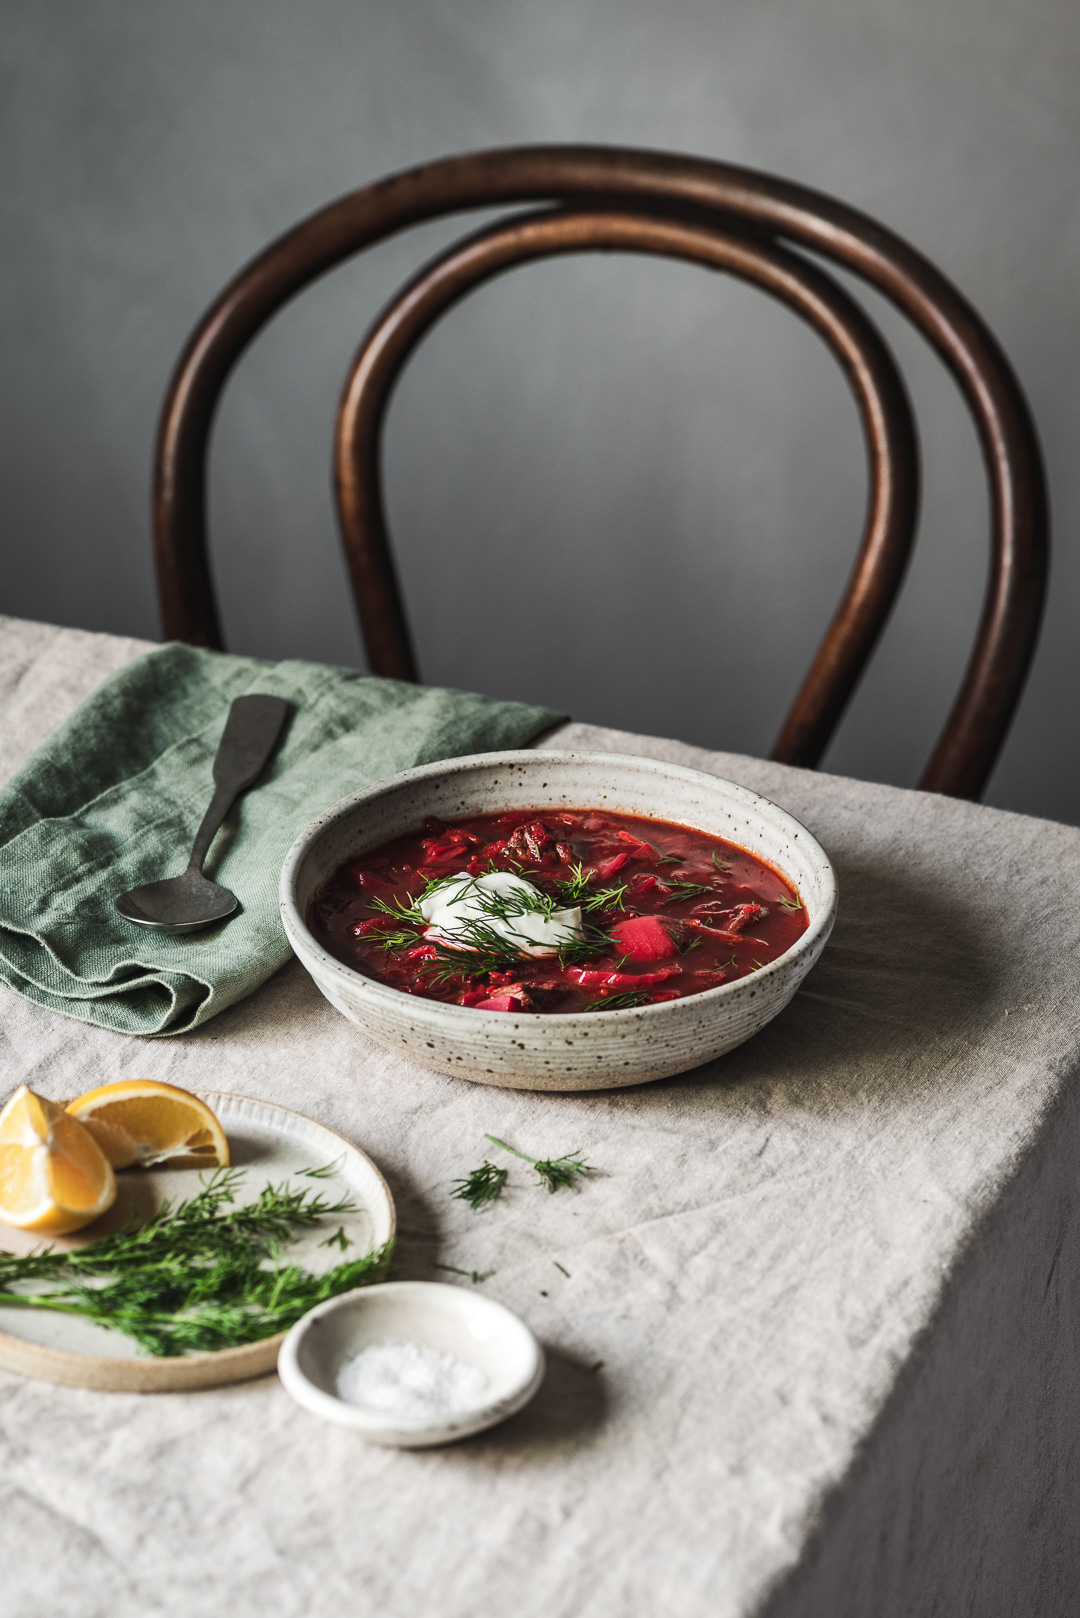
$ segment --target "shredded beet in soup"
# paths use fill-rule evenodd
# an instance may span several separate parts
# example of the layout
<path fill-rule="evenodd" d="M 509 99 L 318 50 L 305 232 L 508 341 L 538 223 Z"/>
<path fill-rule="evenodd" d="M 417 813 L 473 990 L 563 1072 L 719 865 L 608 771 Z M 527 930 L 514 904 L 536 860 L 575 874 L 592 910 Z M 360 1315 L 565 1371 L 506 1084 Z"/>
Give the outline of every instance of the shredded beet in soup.
<path fill-rule="evenodd" d="M 785 953 L 809 925 L 799 894 L 770 865 L 732 844 L 702 831 L 658 820 L 606 811 L 532 809 L 476 816 L 451 824 L 429 817 L 420 830 L 342 864 L 309 906 L 308 923 L 315 937 L 345 965 L 403 992 L 488 1011 L 558 1013 L 611 1010 L 675 1000 L 746 976 Z"/>

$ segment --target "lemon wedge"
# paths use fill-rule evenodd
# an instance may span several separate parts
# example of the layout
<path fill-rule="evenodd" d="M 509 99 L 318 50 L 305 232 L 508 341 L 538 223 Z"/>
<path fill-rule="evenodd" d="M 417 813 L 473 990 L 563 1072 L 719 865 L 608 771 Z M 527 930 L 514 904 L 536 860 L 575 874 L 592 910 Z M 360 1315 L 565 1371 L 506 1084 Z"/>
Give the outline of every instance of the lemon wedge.
<path fill-rule="evenodd" d="M 171 1166 L 219 1167 L 229 1164 L 229 1150 L 224 1130 L 212 1110 L 191 1092 L 159 1081 L 127 1080 L 101 1086 L 69 1103 L 67 1113 L 88 1130 L 113 1168 L 169 1162 Z"/>
<path fill-rule="evenodd" d="M 60 1107 L 23 1086 L 19 1087 L 0 1113 L 0 1222 L 35 1233 L 61 1235 L 81 1229 L 110 1208 L 118 1193 L 112 1167 L 91 1134 Z"/>

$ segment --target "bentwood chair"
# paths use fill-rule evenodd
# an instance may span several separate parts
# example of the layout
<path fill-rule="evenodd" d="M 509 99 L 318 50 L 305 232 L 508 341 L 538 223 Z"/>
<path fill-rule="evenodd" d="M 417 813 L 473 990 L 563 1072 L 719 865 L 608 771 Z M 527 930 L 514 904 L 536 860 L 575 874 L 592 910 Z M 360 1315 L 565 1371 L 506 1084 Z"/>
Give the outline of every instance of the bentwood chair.
<path fill-rule="evenodd" d="M 394 233 L 443 215 L 498 206 L 526 207 L 469 236 L 420 270 L 373 324 L 354 361 L 341 398 L 335 436 L 336 495 L 351 581 L 372 673 L 407 680 L 418 677 L 386 528 L 380 478 L 380 434 L 392 389 L 414 346 L 444 312 L 479 284 L 532 258 L 615 249 L 686 259 L 741 278 L 787 304 L 820 333 L 844 371 L 860 412 L 871 467 L 868 513 L 854 572 L 771 754 L 776 761 L 816 767 L 886 622 L 913 544 L 918 511 L 919 453 L 907 394 L 891 354 L 862 309 L 806 252 L 856 273 L 891 299 L 932 344 L 956 380 L 980 435 L 991 495 L 991 568 L 981 623 L 959 694 L 920 783 L 922 789 L 975 799 L 983 790 L 1010 724 L 1035 647 L 1045 591 L 1049 511 L 1037 435 L 1019 384 L 997 342 L 970 305 L 924 257 L 877 222 L 826 195 L 750 169 L 663 153 L 610 147 L 552 146 L 493 150 L 444 159 L 351 193 L 307 219 L 267 248 L 230 283 L 199 324 L 182 355 L 165 400 L 156 454 L 154 543 L 165 636 L 216 649 L 222 644 L 205 540 L 206 452 L 215 408 L 230 370 L 248 343 L 284 303 L 333 266 Z"/>

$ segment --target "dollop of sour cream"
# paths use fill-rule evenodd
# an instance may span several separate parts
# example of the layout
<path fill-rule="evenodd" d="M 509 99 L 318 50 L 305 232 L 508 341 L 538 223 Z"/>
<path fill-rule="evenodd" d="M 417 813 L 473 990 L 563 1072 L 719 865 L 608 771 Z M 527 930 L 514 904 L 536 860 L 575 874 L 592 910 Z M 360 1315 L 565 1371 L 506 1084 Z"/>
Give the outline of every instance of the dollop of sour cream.
<path fill-rule="evenodd" d="M 544 896 L 534 884 L 512 873 L 494 872 L 475 877 L 457 875 L 446 879 L 428 890 L 418 904 L 429 926 L 427 934 L 449 944 L 469 945 L 470 924 L 480 922 L 528 956 L 552 956 L 562 947 L 584 938 L 580 907 L 561 909 L 547 915 L 527 909 L 529 898 L 543 900 Z M 496 896 L 507 901 L 508 915 L 492 914 L 490 896 Z"/>

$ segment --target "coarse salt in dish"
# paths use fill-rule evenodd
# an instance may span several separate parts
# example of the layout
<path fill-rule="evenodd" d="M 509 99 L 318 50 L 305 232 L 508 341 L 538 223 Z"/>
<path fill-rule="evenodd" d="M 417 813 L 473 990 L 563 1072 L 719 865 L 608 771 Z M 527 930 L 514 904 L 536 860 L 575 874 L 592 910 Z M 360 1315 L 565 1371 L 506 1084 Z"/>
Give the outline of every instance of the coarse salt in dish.
<path fill-rule="evenodd" d="M 344 1401 L 363 1409 L 395 1416 L 442 1416 L 456 1414 L 474 1407 L 483 1399 L 489 1380 L 478 1366 L 468 1365 L 447 1353 L 413 1342 L 390 1342 L 369 1345 L 343 1364 L 337 1375 L 337 1392 Z"/>
<path fill-rule="evenodd" d="M 386 1282 L 340 1295 L 316 1307 L 292 1328 L 281 1347 L 277 1366 L 283 1385 L 296 1402 L 317 1417 L 353 1429 L 367 1441 L 401 1448 L 421 1448 L 454 1442 L 503 1421 L 523 1407 L 538 1390 L 544 1374 L 544 1355 L 526 1324 L 503 1305 L 468 1288 L 433 1282 Z"/>

